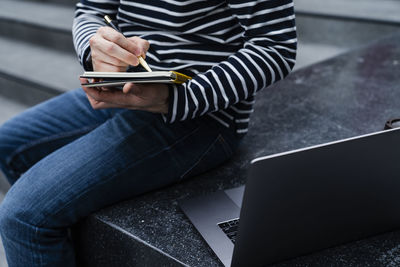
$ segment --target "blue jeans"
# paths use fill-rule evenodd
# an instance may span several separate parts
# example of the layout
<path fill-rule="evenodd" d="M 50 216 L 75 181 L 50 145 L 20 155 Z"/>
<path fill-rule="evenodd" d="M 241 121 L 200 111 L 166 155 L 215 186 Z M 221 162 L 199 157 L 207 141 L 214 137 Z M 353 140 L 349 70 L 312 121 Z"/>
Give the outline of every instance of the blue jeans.
<path fill-rule="evenodd" d="M 232 155 L 240 140 L 234 133 L 234 129 L 222 126 L 207 116 L 183 122 L 166 124 L 159 114 L 121 109 L 93 110 L 90 106 L 83 91 L 79 89 L 62 95 L 32 108 L 4 124 L 0 129 L 0 166 L 12 186 L 0 206 L 0 230 L 7 257 L 9 267 L 50 266 L 75 266 L 75 255 L 68 228 L 91 213 L 104 207 L 132 197 L 179 181 L 203 172 L 219 165 L 228 159 Z"/>

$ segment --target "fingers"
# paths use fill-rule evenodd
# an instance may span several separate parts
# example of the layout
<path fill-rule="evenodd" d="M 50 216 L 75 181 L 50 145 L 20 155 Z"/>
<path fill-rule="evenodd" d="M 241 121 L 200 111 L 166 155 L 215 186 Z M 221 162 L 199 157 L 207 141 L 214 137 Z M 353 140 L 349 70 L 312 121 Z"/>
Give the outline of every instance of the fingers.
<path fill-rule="evenodd" d="M 141 54 L 139 49 L 133 53 L 131 51 L 126 49 L 126 43 L 130 44 L 129 49 L 136 50 L 136 46 L 131 42 L 126 39 L 123 35 L 112 29 L 108 27 L 101 27 L 95 35 L 90 38 L 90 45 L 92 52 L 92 59 L 100 58 L 104 61 L 111 58 L 112 62 L 111 61 L 107 62 L 111 64 L 117 60 L 117 65 L 121 65 L 123 62 L 126 66 L 131 65 L 137 66 L 139 63 L 136 53 Z M 109 56 L 106 59 L 101 57 L 105 55 Z M 113 36 L 117 35 L 120 37 L 110 37 L 109 34 Z M 107 29 L 100 30 L 104 28 Z"/>
<path fill-rule="evenodd" d="M 91 95 L 87 92 L 89 91 L 87 87 L 83 86 L 82 87 L 85 92 L 89 102 L 93 109 L 97 109 L 106 108 L 105 105 L 106 104 L 99 101 L 98 101 L 91 97 Z M 82 84 L 86 83 L 89 81 L 85 78 L 80 78 L 81 85 Z M 98 88 L 97 90 L 99 90 Z"/>
<path fill-rule="evenodd" d="M 125 38 L 121 33 L 109 27 L 100 27 L 96 33 L 89 40 L 92 56 L 93 69 L 96 71 L 125 71 L 128 65 L 138 66 L 139 64 L 138 56 L 146 57 L 146 53 L 150 46 L 149 42 L 138 37 Z M 115 66 L 118 68 L 112 68 L 106 64 Z"/>
<path fill-rule="evenodd" d="M 144 59 L 146 56 L 146 54 L 150 46 L 150 43 L 148 41 L 136 36 L 132 37 L 129 37 L 128 40 L 134 43 L 138 47 L 139 51 L 139 55 L 143 57 Z"/>
<path fill-rule="evenodd" d="M 121 60 L 103 52 L 104 51 L 98 50 L 97 49 L 92 51 L 92 61 L 104 62 L 108 64 L 109 64 L 126 69 L 127 63 L 122 61 Z"/>
<path fill-rule="evenodd" d="M 112 104 L 105 102 L 101 102 L 94 99 L 88 94 L 86 92 L 87 97 L 92 108 L 96 110 L 99 109 L 116 108 L 120 108 L 120 106 Z"/>
<path fill-rule="evenodd" d="M 135 103 L 134 95 L 131 94 L 127 95 L 121 91 L 107 90 L 103 90 L 97 87 L 90 87 L 82 86 L 82 87 L 86 94 L 91 105 L 94 109 L 111 108 L 136 108 Z M 80 79 L 81 84 L 87 83 L 87 79 L 81 78 Z"/>
<path fill-rule="evenodd" d="M 127 38 L 117 31 L 109 27 L 100 27 L 94 36 L 89 39 L 90 44 L 93 67 L 95 71 L 125 71 L 129 64 L 130 65 L 137 66 L 139 63 L 138 56 L 142 56 L 144 59 L 150 45 L 149 42 L 138 37 L 133 37 Z M 112 65 L 118 67 L 113 70 L 108 65 Z"/>
<path fill-rule="evenodd" d="M 136 42 L 132 42 L 127 39 L 124 35 L 117 31 L 109 27 L 100 27 L 98 31 L 99 34 L 105 39 L 112 43 L 116 44 L 122 48 L 128 51 L 137 57 L 137 56 L 141 55 L 141 51 L 140 47 L 137 46 Z"/>
<path fill-rule="evenodd" d="M 126 71 L 127 66 L 117 66 L 98 59 L 92 59 L 94 65 L 96 66 L 95 71 L 114 72 L 121 72 Z"/>

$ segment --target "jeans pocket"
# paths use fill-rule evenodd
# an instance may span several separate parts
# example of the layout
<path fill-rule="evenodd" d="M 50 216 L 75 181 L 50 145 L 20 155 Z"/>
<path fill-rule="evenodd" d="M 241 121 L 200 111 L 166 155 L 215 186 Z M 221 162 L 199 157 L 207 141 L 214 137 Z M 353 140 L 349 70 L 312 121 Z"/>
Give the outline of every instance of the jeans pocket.
<path fill-rule="evenodd" d="M 221 133 L 208 147 L 205 152 L 201 154 L 188 170 L 187 169 L 181 177 L 182 180 L 191 177 L 196 176 L 216 167 L 220 165 L 229 159 L 233 154 L 233 150 L 224 139 Z"/>

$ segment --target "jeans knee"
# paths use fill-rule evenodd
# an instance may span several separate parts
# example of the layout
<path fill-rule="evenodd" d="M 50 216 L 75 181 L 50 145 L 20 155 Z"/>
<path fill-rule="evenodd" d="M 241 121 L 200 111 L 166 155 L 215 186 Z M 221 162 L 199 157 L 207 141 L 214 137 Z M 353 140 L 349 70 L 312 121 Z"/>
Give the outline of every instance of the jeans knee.
<path fill-rule="evenodd" d="M 14 182 L 13 175 L 10 171 L 9 168 L 10 170 L 7 160 L 11 152 L 13 143 L 11 142 L 10 135 L 12 135 L 12 133 L 10 133 L 8 129 L 9 127 L 6 125 L 2 125 L 4 126 L 0 126 L 0 179 L 4 179 L 1 177 L 3 172 L 3 174 L 4 174 L 10 184 Z M 1 180 L 0 183 L 0 187 L 2 183 L 2 181 Z"/>
<path fill-rule="evenodd" d="M 2 236 L 6 234 L 10 228 L 14 225 L 15 218 L 12 212 L 8 212 L 6 207 L 3 202 L 0 206 L 0 232 Z"/>
<path fill-rule="evenodd" d="M 7 122 L 1 126 L 0 127 L 0 167 L 4 167 L 6 164 L 6 160 L 9 156 L 10 154 L 15 148 L 14 143 L 16 142 L 13 140 L 15 137 L 15 133 L 13 133 L 12 129 L 8 124 Z"/>
<path fill-rule="evenodd" d="M 6 150 L 7 142 L 7 135 L 3 132 L 5 132 L 3 125 L 1 128 L 0 126 L 0 166 L 1 168 L 4 164 L 5 166 L 5 159 L 7 155 L 8 154 Z"/>
<path fill-rule="evenodd" d="M 5 135 L 2 130 L 3 127 L 0 127 L 0 177 L 2 172 L 4 173 L 4 175 L 8 176 L 7 169 L 8 168 L 7 164 L 7 160 L 6 160 L 9 155 L 8 149 L 6 148 L 7 144 L 7 141 L 5 137 L 3 136 Z M 0 179 L 2 179 L 1 176 Z"/>
<path fill-rule="evenodd" d="M 31 224 L 30 220 L 26 214 L 25 216 L 25 211 L 24 207 L 18 206 L 20 207 L 15 207 L 12 203 L 8 202 L 6 197 L 4 201 L 0 205 L 0 232 L 2 237 L 9 239 L 9 238 L 14 239 L 15 237 L 23 235 L 33 230 L 35 226 Z"/>
<path fill-rule="evenodd" d="M 18 171 L 17 166 L 13 166 L 12 162 L 13 154 L 22 144 L 20 136 L 14 126 L 12 120 L 0 126 L 0 170 L 6 177 L 9 183 L 13 184 L 20 175 L 21 172 Z"/>

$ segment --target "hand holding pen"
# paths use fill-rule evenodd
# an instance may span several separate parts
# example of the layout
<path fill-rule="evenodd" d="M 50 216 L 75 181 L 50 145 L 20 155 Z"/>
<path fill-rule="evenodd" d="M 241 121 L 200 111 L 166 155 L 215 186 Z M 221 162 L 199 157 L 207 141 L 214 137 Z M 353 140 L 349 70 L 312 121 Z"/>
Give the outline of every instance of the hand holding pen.
<path fill-rule="evenodd" d="M 117 26 L 116 26 L 108 15 L 105 15 L 104 18 L 105 22 L 115 30 L 121 33 L 122 35 L 122 33 Z M 138 56 L 139 62 L 148 72 L 152 72 L 152 71 L 146 62 L 141 55 Z"/>
<path fill-rule="evenodd" d="M 119 72 L 125 71 L 129 65 L 137 66 L 140 62 L 138 57 L 144 56 L 149 47 L 149 42 L 138 37 L 134 37 L 126 38 L 119 32 L 109 27 L 100 27 L 96 33 L 90 39 L 90 43 L 92 63 L 94 71 Z"/>
<path fill-rule="evenodd" d="M 88 87 L 82 86 L 88 98 L 90 104 L 94 109 L 115 108 L 119 108 L 141 110 L 157 113 L 167 113 L 169 105 L 169 88 L 167 84 L 157 83 L 159 84 L 146 84 L 140 85 L 132 83 L 126 83 L 122 90 L 109 90 L 108 88 Z M 137 66 L 140 62 L 138 57 L 145 55 L 149 47 L 149 42 L 138 37 L 132 37 L 126 38 L 119 32 L 108 26 L 104 26 L 99 28 L 90 40 L 92 63 L 94 71 L 115 72 L 124 72 L 129 65 Z M 81 85 L 88 82 L 86 78 L 80 78 Z"/>

